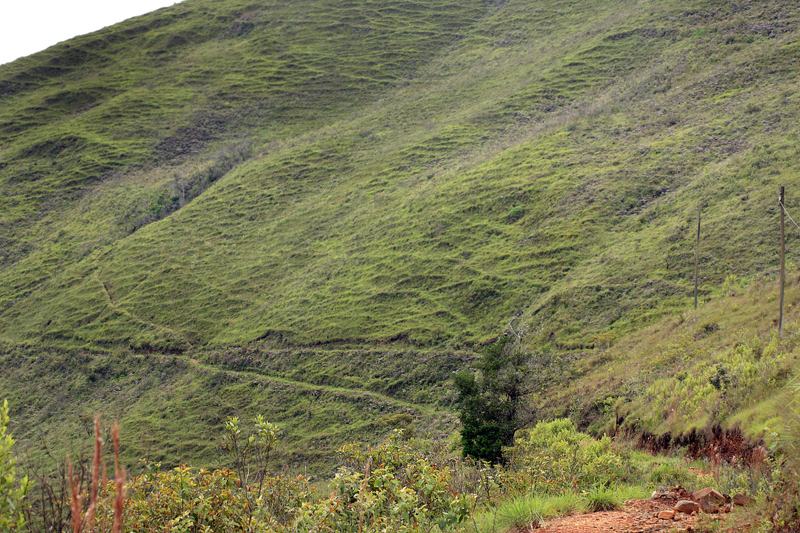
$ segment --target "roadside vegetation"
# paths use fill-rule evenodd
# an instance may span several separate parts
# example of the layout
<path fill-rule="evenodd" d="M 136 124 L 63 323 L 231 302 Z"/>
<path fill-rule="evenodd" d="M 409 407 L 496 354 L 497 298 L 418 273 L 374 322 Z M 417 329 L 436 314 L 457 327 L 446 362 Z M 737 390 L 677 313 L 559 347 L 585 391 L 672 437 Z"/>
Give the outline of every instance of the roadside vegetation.
<path fill-rule="evenodd" d="M 514 445 L 504 449 L 504 457 L 497 464 L 463 457 L 451 442 L 418 438 L 398 429 L 377 447 L 354 442 L 338 449 L 336 475 L 313 482 L 305 476 L 273 471 L 272 451 L 281 446 L 277 427 L 258 416 L 250 425 L 229 417 L 224 434 L 217 436 L 237 465 L 235 469 L 194 468 L 184 464 L 170 469 L 143 459 L 132 476 L 119 463 L 120 436 L 116 424 L 109 435 L 114 451 L 104 451 L 101 425 L 95 421 L 92 458 L 63 463 L 64 476 L 43 476 L 30 484 L 13 471 L 2 479 L 12 491 L 5 496 L 1 518 L 15 518 L 30 531 L 365 531 L 448 531 L 501 532 L 534 529 L 549 519 L 569 514 L 619 509 L 627 499 L 647 499 L 651 492 L 677 487 L 715 486 L 727 494 L 746 493 L 756 498 L 757 506 L 741 508 L 726 518 L 728 524 L 749 520 L 754 531 L 791 531 L 797 520 L 794 437 L 776 440 L 780 449 L 771 468 L 689 460 L 676 450 L 669 456 L 655 456 L 634 449 L 625 441 L 604 437 L 598 440 L 577 430 L 568 418 L 541 423 L 517 435 Z M 114 460 L 114 477 L 107 477 L 105 464 Z M 23 530 L 21 525 L 2 530 Z"/>

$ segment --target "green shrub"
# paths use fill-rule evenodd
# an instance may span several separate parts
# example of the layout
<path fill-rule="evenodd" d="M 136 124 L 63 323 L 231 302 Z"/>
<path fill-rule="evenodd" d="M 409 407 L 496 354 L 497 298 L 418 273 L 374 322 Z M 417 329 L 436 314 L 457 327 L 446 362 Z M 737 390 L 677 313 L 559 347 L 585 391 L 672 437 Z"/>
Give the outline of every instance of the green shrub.
<path fill-rule="evenodd" d="M 506 218 L 509 223 L 513 223 L 523 217 L 526 211 L 526 206 L 516 206 L 510 210 L 506 216 Z"/>
<path fill-rule="evenodd" d="M 520 433 L 515 446 L 511 451 L 513 457 L 514 483 L 531 487 L 531 490 L 558 494 L 568 491 L 586 490 L 598 486 L 609 486 L 635 478 L 635 470 L 628 458 L 621 455 L 612 449 L 610 437 L 605 436 L 598 440 L 578 431 L 570 419 L 560 419 L 549 422 L 540 422 L 533 429 Z"/>
<path fill-rule="evenodd" d="M 464 521 L 469 515 L 475 496 L 457 493 L 452 487 L 452 474 L 449 467 L 436 465 L 421 453 L 402 441 L 400 431 L 396 430 L 384 444 L 376 448 L 364 447 L 356 443 L 343 447 L 340 452 L 345 464 L 335 477 L 336 494 L 310 507 L 304 507 L 299 520 L 295 524 L 299 531 L 317 531 L 320 523 L 328 525 L 332 531 L 362 530 L 367 531 L 429 531 L 433 528 L 444 529 Z"/>
<path fill-rule="evenodd" d="M 266 477 L 260 487 L 244 485 L 235 472 L 225 469 L 211 471 L 206 469 L 195 470 L 185 465 L 166 471 L 159 471 L 160 464 L 146 464 L 147 473 L 133 478 L 125 487 L 126 495 L 124 510 L 125 530 L 141 532 L 184 531 L 229 531 L 234 532 L 279 530 L 290 527 L 303 504 L 313 499 L 314 492 L 304 477 L 291 478 L 282 475 Z M 104 524 L 111 524 L 113 518 L 115 491 L 114 481 L 110 480 L 101 489 L 92 525 L 102 531 Z"/>
<path fill-rule="evenodd" d="M 342 448 L 339 453 L 344 464 L 333 481 L 335 491 L 325 498 L 320 498 L 304 477 L 267 476 L 253 484 L 246 484 L 234 471 L 223 469 L 211 471 L 205 469 L 195 470 L 185 465 L 163 472 L 158 464 L 145 464 L 146 472 L 126 483 L 125 530 L 147 532 L 168 531 L 219 531 L 332 532 L 359 531 L 363 533 L 382 531 L 412 532 L 423 531 L 442 531 L 463 522 L 469 515 L 475 501 L 475 496 L 460 494 L 452 487 L 452 474 L 448 467 L 438 466 L 403 441 L 398 430 L 382 445 L 372 449 L 355 443 Z M 115 489 L 113 480 L 102 485 L 91 525 L 100 530 L 113 519 Z"/>
<path fill-rule="evenodd" d="M 171 530 L 180 531 L 247 531 L 251 521 L 246 491 L 239 490 L 240 481 L 234 472 L 227 470 L 216 470 L 212 472 L 205 469 L 194 472 L 189 467 L 181 466 L 166 472 L 153 471 L 133 479 L 127 489 L 127 499 L 125 509 L 125 523 L 128 530 L 150 532 Z M 98 514 L 98 519 L 102 519 L 104 515 Z"/>
<path fill-rule="evenodd" d="M 28 476 L 18 479 L 16 473 L 16 459 L 11 450 L 15 441 L 8 432 L 9 414 L 8 401 L 4 400 L 3 404 L 0 408 L 0 532 L 21 530 L 25 523 L 23 512 L 23 507 L 29 486 Z"/>
<path fill-rule="evenodd" d="M 246 434 L 240 426 L 238 417 L 227 417 L 225 424 L 225 434 L 220 443 L 220 449 L 228 453 L 232 456 L 235 469 L 238 474 L 247 485 L 251 480 L 260 481 L 266 476 L 267 467 L 271 453 L 277 442 L 279 430 L 278 426 L 264 420 L 263 415 L 259 414 L 254 420 L 254 429 Z"/>
<path fill-rule="evenodd" d="M 502 448 L 512 444 L 519 420 L 520 404 L 527 391 L 528 377 L 531 371 L 528 364 L 529 356 L 522 351 L 519 345 L 519 337 L 506 333 L 494 343 L 484 349 L 480 362 L 476 365 L 481 374 L 477 377 L 468 371 L 458 373 L 454 377 L 454 384 L 458 393 L 459 417 L 462 424 L 461 437 L 464 456 L 497 463 L 502 459 Z"/>

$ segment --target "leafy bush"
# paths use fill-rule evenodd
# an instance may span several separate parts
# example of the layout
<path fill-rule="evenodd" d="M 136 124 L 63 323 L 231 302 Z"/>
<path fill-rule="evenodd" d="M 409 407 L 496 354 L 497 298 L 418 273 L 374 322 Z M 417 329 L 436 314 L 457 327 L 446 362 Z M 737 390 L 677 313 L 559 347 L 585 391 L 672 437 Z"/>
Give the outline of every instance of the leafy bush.
<path fill-rule="evenodd" d="M 158 464 L 145 464 L 146 472 L 126 484 L 125 525 L 127 530 L 147 532 L 166 531 L 187 532 L 244 531 L 307 532 L 440 531 L 462 522 L 469 516 L 474 500 L 474 496 L 458 494 L 453 488 L 450 468 L 438 466 L 403 441 L 398 430 L 383 445 L 373 448 L 354 444 L 346 446 L 340 451 L 344 464 L 333 481 L 335 492 L 326 498 L 320 499 L 305 477 L 268 476 L 249 486 L 232 470 L 195 470 L 185 465 L 163 472 Z M 95 512 L 90 523 L 102 530 L 113 519 L 114 482 L 101 484 Z"/>
<path fill-rule="evenodd" d="M 291 526 L 299 508 L 314 495 L 304 477 L 290 478 L 279 476 L 265 478 L 260 490 L 254 486 L 244 486 L 235 472 L 225 469 L 215 470 L 201 469 L 196 471 L 185 465 L 166 471 L 159 471 L 160 464 L 146 463 L 146 473 L 136 477 L 126 484 L 126 497 L 124 511 L 126 530 L 139 532 L 182 531 L 222 531 L 241 532 L 259 530 L 276 530 Z M 102 485 L 91 525 L 105 531 L 103 524 L 110 524 L 113 518 L 115 489 L 113 480 Z"/>
<path fill-rule="evenodd" d="M 506 216 L 506 218 L 509 223 L 513 223 L 520 219 L 525 214 L 526 210 L 526 206 L 516 206 L 510 210 Z"/>
<path fill-rule="evenodd" d="M 255 520 L 248 510 L 246 493 L 238 488 L 239 480 L 234 472 L 227 470 L 216 470 L 212 472 L 202 469 L 195 473 L 188 466 L 181 466 L 166 472 L 153 471 L 133 479 L 127 488 L 127 500 L 125 508 L 126 526 L 133 531 L 246 531 Z"/>
<path fill-rule="evenodd" d="M 18 479 L 16 473 L 16 458 L 12 453 L 11 449 L 15 441 L 7 431 L 9 420 L 8 409 L 8 401 L 4 400 L 3 404 L 0 408 L 0 532 L 21 530 L 25 523 L 23 512 L 23 507 L 29 486 L 28 476 Z"/>
<path fill-rule="evenodd" d="M 304 508 L 303 514 L 296 524 L 300 531 L 319 531 L 320 523 L 329 527 L 323 531 L 409 531 L 438 529 L 442 530 L 464 521 L 468 517 L 474 496 L 456 493 L 452 487 L 452 474 L 449 467 L 432 464 L 430 459 L 403 442 L 400 430 L 395 432 L 384 444 L 376 448 L 363 448 L 357 444 L 346 445 L 340 452 L 345 464 L 335 477 L 336 494 L 314 506 Z"/>
<path fill-rule="evenodd" d="M 513 456 L 512 466 L 514 481 L 521 487 L 528 486 L 531 491 L 560 494 L 571 490 L 576 491 L 592 488 L 609 486 L 633 479 L 636 473 L 630 461 L 612 449 L 610 437 L 605 436 L 598 440 L 578 431 L 570 419 L 559 419 L 551 422 L 540 422 L 533 429 L 520 433 L 515 446 L 510 452 Z"/>
<path fill-rule="evenodd" d="M 225 433 L 220 445 L 221 450 L 232 455 L 235 469 L 247 485 L 251 480 L 262 481 L 266 475 L 270 455 L 277 442 L 279 430 L 278 426 L 264 420 L 263 415 L 259 414 L 254 420 L 254 430 L 246 435 L 240 426 L 238 417 L 227 417 L 225 424 Z"/>

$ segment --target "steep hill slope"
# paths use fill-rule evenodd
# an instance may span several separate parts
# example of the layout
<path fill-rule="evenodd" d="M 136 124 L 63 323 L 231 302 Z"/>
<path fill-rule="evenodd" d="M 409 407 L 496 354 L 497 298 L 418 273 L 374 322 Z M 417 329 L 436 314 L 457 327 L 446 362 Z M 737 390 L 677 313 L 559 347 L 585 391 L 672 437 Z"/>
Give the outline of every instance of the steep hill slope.
<path fill-rule="evenodd" d="M 702 298 L 716 295 L 731 274 L 748 283 L 776 272 L 777 186 L 787 185 L 790 211 L 798 204 L 798 76 L 800 13 L 787 2 L 549 0 L 384 2 L 325 0 L 290 2 L 188 1 L 66 43 L 0 68 L 0 339 L 9 345 L 3 362 L 20 369 L 7 383 L 23 401 L 21 385 L 65 354 L 91 354 L 113 366 L 113 354 L 135 349 L 127 391 L 146 376 L 148 353 L 174 354 L 193 375 L 189 357 L 218 367 L 208 375 L 244 375 L 265 360 L 266 374 L 304 387 L 321 385 L 359 389 L 414 403 L 391 409 L 446 409 L 451 397 L 414 395 L 406 384 L 365 367 L 353 383 L 325 383 L 336 372 L 286 376 L 286 368 L 326 356 L 337 369 L 355 352 L 404 353 L 407 372 L 440 365 L 429 385 L 438 391 L 456 360 L 469 364 L 467 352 L 501 333 L 511 320 L 529 330 L 528 345 L 574 352 L 566 359 L 580 361 L 592 347 L 637 330 L 691 304 L 694 228 L 698 207 L 703 210 Z M 255 363 L 233 368 L 215 351 L 256 347 Z M 230 408 L 252 409 L 244 389 L 231 393 Z M 75 401 L 92 394 L 93 384 L 81 381 Z M 284 370 L 268 363 L 286 349 Z M 56 355 L 38 362 L 31 356 L 46 348 Z M 151 413 L 154 404 L 135 398 L 127 400 Z M 33 411 L 44 421 L 56 414 L 41 408 Z M 184 389 L 189 396 L 204 388 L 197 383 Z M 80 376 L 97 375 L 87 361 Z"/>
<path fill-rule="evenodd" d="M 234 4 L 183 4 L 7 66 L 2 71 L 4 91 L 3 217 L 6 240 L 1 301 L 3 337 L 16 341 L 177 346 L 246 342 L 274 334 L 297 344 L 404 340 L 420 345 L 482 341 L 498 333 L 511 316 L 526 312 L 539 325 L 569 339 L 642 320 L 662 306 L 685 305 L 691 272 L 691 220 L 698 205 L 706 205 L 711 244 L 704 258 L 703 276 L 721 281 L 729 271 L 744 277 L 776 264 L 764 235 L 774 227 L 777 184 L 793 185 L 796 148 L 796 15 L 783 3 L 754 4 L 610 3 L 600 2 L 505 3 L 501 6 L 407 3 L 384 7 L 294 2 L 291 8 Z"/>
<path fill-rule="evenodd" d="M 409 74 L 480 15 L 470 2 L 413 4 L 357 9 L 345 2 L 241 3 L 198 2 L 166 9 L 72 41 L 2 68 L 2 90 L 3 274 L 0 301 L 16 334 L 19 301 L 36 296 L 65 265 L 78 264 L 90 252 L 122 240 L 134 230 L 184 205 L 267 142 L 280 142 L 328 124 Z M 134 328 L 161 332 L 166 325 L 133 319 Z M 89 300 L 97 296 L 93 288 L 82 292 Z"/>

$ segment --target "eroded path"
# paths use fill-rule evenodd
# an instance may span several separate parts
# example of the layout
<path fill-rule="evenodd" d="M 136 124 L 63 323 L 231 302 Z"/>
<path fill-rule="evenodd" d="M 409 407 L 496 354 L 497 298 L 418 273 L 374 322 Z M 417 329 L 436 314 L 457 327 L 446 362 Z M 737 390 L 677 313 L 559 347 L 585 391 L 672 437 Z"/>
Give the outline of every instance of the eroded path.
<path fill-rule="evenodd" d="M 625 503 L 622 509 L 616 511 L 598 512 L 567 516 L 545 522 L 535 533 L 602 533 L 609 532 L 622 533 L 669 532 L 692 531 L 696 530 L 697 517 L 676 512 L 676 518 L 671 520 L 659 519 L 656 515 L 661 511 L 673 509 L 671 504 L 649 500 L 632 500 Z"/>

